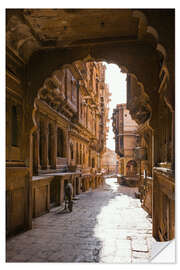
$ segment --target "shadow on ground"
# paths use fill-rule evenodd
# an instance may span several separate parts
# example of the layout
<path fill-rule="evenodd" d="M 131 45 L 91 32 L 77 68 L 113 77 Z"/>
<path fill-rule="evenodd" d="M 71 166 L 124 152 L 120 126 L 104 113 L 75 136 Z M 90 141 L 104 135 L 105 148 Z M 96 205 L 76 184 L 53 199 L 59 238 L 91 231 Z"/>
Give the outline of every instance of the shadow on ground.
<path fill-rule="evenodd" d="M 33 226 L 32 230 L 27 231 L 7 240 L 6 251 L 6 261 L 9 262 L 103 262 L 101 259 L 102 250 L 104 247 L 104 242 L 103 238 L 99 236 L 104 230 L 106 239 L 113 243 L 111 232 L 112 228 L 106 227 L 106 221 L 102 214 L 105 210 L 105 215 L 110 221 L 109 226 L 114 226 L 113 222 L 118 222 L 119 209 L 116 215 L 109 206 L 113 203 L 118 205 L 118 197 L 123 195 L 123 194 L 133 198 L 134 191 L 126 188 L 128 192 L 123 187 L 120 193 L 117 189 L 120 186 L 116 183 L 108 183 L 113 180 L 111 178 L 104 186 L 96 190 L 79 194 L 79 200 L 76 201 L 73 206 L 73 212 L 62 209 L 62 206 L 51 211 L 47 214 L 33 220 Z M 109 230 L 110 234 L 106 234 L 106 229 Z"/>

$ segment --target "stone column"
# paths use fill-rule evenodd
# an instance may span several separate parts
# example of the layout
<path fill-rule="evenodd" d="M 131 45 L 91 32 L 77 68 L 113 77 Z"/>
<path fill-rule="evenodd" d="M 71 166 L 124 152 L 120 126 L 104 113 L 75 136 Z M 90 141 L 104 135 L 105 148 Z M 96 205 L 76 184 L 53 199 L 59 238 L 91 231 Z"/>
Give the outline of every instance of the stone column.
<path fill-rule="evenodd" d="M 81 177 L 79 175 L 76 179 L 76 180 L 78 183 L 77 187 L 78 185 L 77 194 L 77 195 L 81 193 L 82 192 L 81 189 Z"/>
<path fill-rule="evenodd" d="M 63 152 L 63 156 L 67 158 L 68 164 L 69 166 L 70 164 L 70 150 L 69 152 L 70 147 L 69 134 L 69 128 L 68 126 L 66 131 L 64 130 L 63 129 L 64 135 L 64 141 Z"/>
<path fill-rule="evenodd" d="M 60 177 L 60 205 L 63 203 L 64 199 L 64 178 L 62 177 Z"/>
<path fill-rule="evenodd" d="M 38 169 L 39 171 L 41 167 L 40 162 L 40 151 L 39 147 L 40 141 L 40 131 L 38 128 L 37 133 L 37 141 L 38 147 L 37 145 L 38 149 Z"/>
<path fill-rule="evenodd" d="M 38 171 L 40 167 L 39 151 L 39 130 L 38 130 L 34 132 L 33 137 L 33 175 L 38 175 Z"/>
<path fill-rule="evenodd" d="M 11 120 L 10 122 L 11 118 L 11 109 L 12 103 L 10 99 L 8 98 L 7 97 L 6 106 L 6 157 L 7 161 L 9 159 L 9 155 L 11 147 Z"/>
<path fill-rule="evenodd" d="M 49 162 L 48 161 L 48 120 L 46 119 L 45 118 L 43 122 L 42 133 L 42 160 L 41 169 L 47 169 L 48 167 Z"/>
<path fill-rule="evenodd" d="M 80 164 L 80 143 L 78 143 L 78 164 Z"/>
<path fill-rule="evenodd" d="M 52 158 L 51 163 L 52 161 L 51 167 L 52 169 L 56 169 L 56 164 L 57 148 L 57 130 L 56 123 L 54 123 L 52 124 L 52 128 L 51 143 L 52 141 L 51 146 L 52 148 L 51 151 Z"/>
<path fill-rule="evenodd" d="M 76 195 L 76 191 L 77 193 L 76 188 L 76 181 L 77 181 L 76 177 L 72 177 L 74 178 L 73 182 L 74 180 L 73 185 L 73 197 L 77 196 Z"/>

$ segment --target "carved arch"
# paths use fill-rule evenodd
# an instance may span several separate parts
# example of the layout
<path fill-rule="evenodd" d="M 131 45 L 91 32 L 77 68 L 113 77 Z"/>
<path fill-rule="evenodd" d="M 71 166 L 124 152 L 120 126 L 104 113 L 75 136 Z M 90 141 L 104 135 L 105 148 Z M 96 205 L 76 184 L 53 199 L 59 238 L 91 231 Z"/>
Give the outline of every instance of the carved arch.
<path fill-rule="evenodd" d="M 168 91 L 170 91 L 170 89 L 168 89 L 169 77 L 169 72 L 166 59 L 167 59 L 167 52 L 165 48 L 159 39 L 159 34 L 157 30 L 153 27 L 150 25 L 148 25 L 148 21 L 147 18 L 143 12 L 138 10 L 134 10 L 136 11 L 133 11 L 133 17 L 139 18 L 140 23 L 138 24 L 142 27 L 138 30 L 142 32 L 143 30 L 143 35 L 141 34 L 141 38 L 142 36 L 144 37 L 146 33 L 147 34 L 151 34 L 154 38 L 156 41 L 156 51 L 160 53 L 162 57 L 162 61 L 161 68 L 159 76 L 161 81 L 160 88 L 159 92 L 160 91 L 163 89 L 163 96 L 165 103 L 167 106 L 171 111 L 172 112 L 174 112 L 174 109 L 172 103 L 171 105 L 171 101 L 168 96 L 169 96 Z M 163 72 L 164 74 L 164 75 L 162 79 L 161 79 Z"/>

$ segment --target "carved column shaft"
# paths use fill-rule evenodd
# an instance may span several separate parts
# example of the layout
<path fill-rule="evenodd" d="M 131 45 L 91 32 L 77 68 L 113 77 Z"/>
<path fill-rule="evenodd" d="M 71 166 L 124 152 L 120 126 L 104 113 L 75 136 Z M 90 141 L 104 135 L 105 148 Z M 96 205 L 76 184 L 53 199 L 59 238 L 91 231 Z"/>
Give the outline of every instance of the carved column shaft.
<path fill-rule="evenodd" d="M 57 150 L 57 128 L 56 124 L 54 124 L 53 133 L 53 149 L 52 158 L 53 156 L 52 161 L 52 165 L 55 170 L 56 168 L 56 164 Z"/>
<path fill-rule="evenodd" d="M 42 128 L 42 136 L 41 134 L 42 138 L 42 161 L 41 168 L 43 169 L 47 169 L 48 167 L 49 162 L 48 159 L 48 123 L 47 119 L 44 119 L 44 124 Z"/>
<path fill-rule="evenodd" d="M 38 130 L 34 132 L 33 137 L 33 175 L 38 175 L 38 170 L 40 167 L 39 151 L 39 130 Z"/>
<path fill-rule="evenodd" d="M 65 157 L 66 157 L 68 161 L 68 164 L 70 164 L 70 154 L 69 150 L 70 146 L 69 137 L 69 131 L 68 133 L 69 127 L 67 127 L 67 129 L 64 133 L 64 151 L 63 149 L 64 153 L 63 152 L 64 156 Z"/>
<path fill-rule="evenodd" d="M 38 150 L 37 148 L 37 154 L 38 166 L 38 170 L 39 170 L 41 166 L 40 163 L 40 153 L 39 149 L 40 139 L 40 132 L 38 128 L 37 133 L 37 146 Z"/>
<path fill-rule="evenodd" d="M 49 147 L 50 147 L 49 151 L 50 151 L 51 160 L 49 160 L 50 164 L 49 164 L 52 169 L 56 169 L 56 164 L 57 148 L 57 129 L 55 124 L 52 124 L 51 127 L 51 132 L 49 138 L 50 142 Z"/>

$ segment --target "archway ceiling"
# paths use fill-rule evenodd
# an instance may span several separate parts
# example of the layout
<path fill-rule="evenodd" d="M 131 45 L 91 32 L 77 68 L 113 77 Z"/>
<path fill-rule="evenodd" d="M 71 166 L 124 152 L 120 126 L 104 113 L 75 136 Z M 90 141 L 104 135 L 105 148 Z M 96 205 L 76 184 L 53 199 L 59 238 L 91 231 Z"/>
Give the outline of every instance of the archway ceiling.
<path fill-rule="evenodd" d="M 33 67 L 32 71 L 34 74 L 34 67 L 45 62 L 41 67 L 41 71 L 44 67 L 46 75 L 51 72 L 59 66 L 65 64 L 69 64 L 80 59 L 82 60 L 89 55 L 95 60 L 104 60 L 109 62 L 113 62 L 125 68 L 128 73 L 134 73 L 140 81 L 144 83 L 144 77 L 150 77 L 149 74 L 156 74 L 151 76 L 150 81 L 154 81 L 152 86 L 147 83 L 149 90 L 155 90 L 157 87 L 157 81 L 159 74 L 159 62 L 160 58 L 156 49 L 157 43 L 156 37 L 150 32 L 147 32 L 147 23 L 144 15 L 139 11 L 132 9 L 14 9 L 16 10 L 9 9 L 7 12 L 7 45 L 11 47 L 27 62 L 32 57 Z M 153 84 L 156 80 L 156 86 Z M 146 69 L 146 76 L 144 75 Z"/>
<path fill-rule="evenodd" d="M 65 47 L 92 44 L 98 42 L 107 43 L 105 42 L 130 41 L 134 41 L 138 39 L 138 19 L 132 16 L 132 10 L 128 9 L 73 9 L 75 10 L 67 9 L 34 9 L 32 10 L 24 10 L 23 15 L 26 21 L 34 33 L 36 37 L 42 46 L 59 47 Z"/>
<path fill-rule="evenodd" d="M 90 55 L 95 61 L 103 60 L 116 63 L 127 70 L 130 74 L 134 74 L 146 92 L 150 97 L 154 91 L 156 97 L 160 82 L 159 77 L 161 68 L 160 66 L 163 56 L 165 60 L 166 54 L 162 52 L 170 46 L 171 50 L 168 54 L 168 66 L 173 68 L 173 37 L 174 29 L 173 25 L 174 15 L 174 11 L 161 9 L 155 10 L 114 9 L 14 9 L 16 10 L 9 9 L 7 12 L 7 45 L 15 50 L 25 62 L 29 62 L 27 77 L 28 81 L 31 82 L 31 87 L 38 89 L 42 84 L 45 78 L 61 66 L 65 64 L 70 64 L 80 59 L 83 60 Z M 157 46 L 163 40 L 165 49 L 161 50 L 157 50 Z M 16 18 L 13 19 L 14 14 Z"/>
<path fill-rule="evenodd" d="M 140 46 L 147 47 L 156 50 L 158 45 L 164 39 L 164 46 L 166 51 L 166 41 L 173 43 L 173 38 L 172 34 L 174 30 L 173 25 L 174 11 L 161 9 L 153 10 L 117 9 L 13 9 L 7 9 L 7 44 L 18 52 L 19 55 L 26 61 L 30 58 L 34 51 L 45 51 L 50 49 L 77 48 L 85 47 L 85 49 L 90 48 L 109 46 L 108 50 L 113 49 L 114 45 L 135 48 Z M 158 62 L 164 56 L 161 49 L 156 51 L 159 55 Z M 149 21 L 154 27 L 149 26 Z M 15 18 L 13 20 L 13 14 Z"/>

